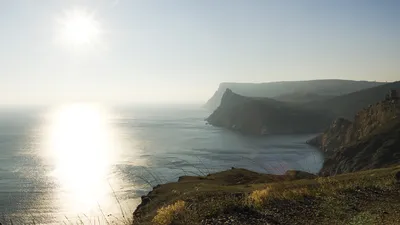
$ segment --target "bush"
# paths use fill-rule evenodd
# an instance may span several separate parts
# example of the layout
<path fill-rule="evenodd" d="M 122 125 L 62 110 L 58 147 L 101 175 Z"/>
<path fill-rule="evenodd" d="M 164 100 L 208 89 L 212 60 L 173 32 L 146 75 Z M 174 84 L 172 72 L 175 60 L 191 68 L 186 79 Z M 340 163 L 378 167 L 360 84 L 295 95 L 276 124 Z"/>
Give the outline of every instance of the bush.
<path fill-rule="evenodd" d="M 163 207 L 157 210 L 157 215 L 153 218 L 152 222 L 158 225 L 167 225 L 171 224 L 174 219 L 185 209 L 185 202 L 181 200 L 179 200 L 173 204 Z"/>
<path fill-rule="evenodd" d="M 260 190 L 256 190 L 251 193 L 248 198 L 249 201 L 251 205 L 253 205 L 257 207 L 261 207 L 270 196 L 271 188 L 272 187 L 267 187 L 267 188 Z"/>

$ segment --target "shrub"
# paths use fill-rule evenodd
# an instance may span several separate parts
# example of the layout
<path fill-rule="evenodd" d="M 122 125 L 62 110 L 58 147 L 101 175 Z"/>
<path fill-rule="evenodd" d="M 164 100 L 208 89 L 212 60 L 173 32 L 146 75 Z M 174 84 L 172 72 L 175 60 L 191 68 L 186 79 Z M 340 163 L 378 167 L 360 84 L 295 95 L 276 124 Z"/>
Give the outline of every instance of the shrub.
<path fill-rule="evenodd" d="M 261 207 L 270 196 L 271 188 L 272 187 L 267 187 L 264 189 L 260 190 L 256 190 L 251 193 L 248 198 L 248 201 L 249 199 L 251 205 L 253 205 L 257 207 Z"/>
<path fill-rule="evenodd" d="M 260 190 L 256 190 L 254 191 L 249 195 L 247 200 L 249 205 L 253 206 L 257 208 L 261 207 L 261 206 L 265 205 L 268 200 L 276 199 L 285 200 L 298 200 L 303 198 L 306 196 L 312 195 L 309 189 L 307 188 L 299 188 L 289 187 L 285 188 L 285 187 L 280 188 L 272 187 L 269 186 L 264 189 Z"/>
<path fill-rule="evenodd" d="M 183 211 L 185 207 L 185 202 L 181 200 L 178 200 L 178 201 L 172 204 L 161 208 L 157 210 L 157 214 L 156 215 L 153 219 L 152 222 L 158 225 L 167 225 L 171 224 L 173 220 L 177 217 L 177 215 Z"/>

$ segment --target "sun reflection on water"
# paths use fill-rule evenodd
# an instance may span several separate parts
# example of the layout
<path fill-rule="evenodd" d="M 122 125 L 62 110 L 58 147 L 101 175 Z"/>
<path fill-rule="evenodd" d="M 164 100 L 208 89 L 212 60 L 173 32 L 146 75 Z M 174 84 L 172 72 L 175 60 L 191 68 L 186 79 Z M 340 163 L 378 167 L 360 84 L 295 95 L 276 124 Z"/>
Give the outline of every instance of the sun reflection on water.
<path fill-rule="evenodd" d="M 107 179 L 111 169 L 111 165 L 115 162 L 117 156 L 112 131 L 107 122 L 107 113 L 99 106 L 83 104 L 75 104 L 62 107 L 55 112 L 51 117 L 51 123 L 48 136 L 48 152 L 54 162 L 54 170 L 52 174 L 59 183 L 60 188 L 58 200 L 63 201 L 63 209 L 67 212 L 74 212 L 78 213 L 98 210 L 99 204 L 107 200 L 110 189 L 110 185 Z"/>

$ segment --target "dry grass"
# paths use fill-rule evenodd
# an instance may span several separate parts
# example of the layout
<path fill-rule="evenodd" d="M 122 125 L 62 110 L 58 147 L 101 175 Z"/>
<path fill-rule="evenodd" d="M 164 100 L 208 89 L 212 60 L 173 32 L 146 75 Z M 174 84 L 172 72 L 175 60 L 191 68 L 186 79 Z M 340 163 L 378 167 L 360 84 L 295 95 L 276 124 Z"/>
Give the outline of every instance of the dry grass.
<path fill-rule="evenodd" d="M 267 187 L 267 188 L 260 190 L 256 190 L 251 193 L 248 197 L 248 202 L 251 204 L 249 205 L 253 205 L 256 207 L 261 207 L 267 199 L 271 197 L 271 187 Z"/>
<path fill-rule="evenodd" d="M 334 196 L 344 191 L 351 190 L 356 190 L 362 188 L 374 188 L 386 190 L 394 187 L 395 182 L 394 175 L 396 171 L 387 173 L 387 169 L 385 169 L 383 175 L 379 170 L 360 172 L 356 174 L 347 174 L 330 177 L 319 177 L 313 180 L 302 180 L 291 182 L 272 183 L 259 189 L 253 190 L 247 197 L 246 204 L 255 208 L 259 208 L 265 205 L 272 200 L 300 200 L 306 197 L 313 197 Z"/>
<path fill-rule="evenodd" d="M 156 223 L 160 225 L 175 224 L 201 224 L 204 220 L 221 217 L 247 213 L 249 217 L 268 214 L 284 224 L 290 224 L 295 217 L 307 224 L 308 222 L 318 224 L 330 224 L 335 221 L 339 224 L 356 224 L 360 221 L 365 222 L 358 213 L 365 212 L 375 216 L 378 203 L 384 208 L 392 207 L 392 219 L 396 220 L 394 212 L 398 205 L 392 200 L 399 187 L 395 181 L 395 175 L 400 169 L 400 165 L 395 167 L 385 168 L 338 175 L 333 177 L 303 178 L 292 180 L 290 175 L 276 176 L 267 176 L 239 169 L 234 169 L 202 177 L 184 177 L 178 182 L 162 185 L 149 194 L 151 200 L 146 206 L 139 209 L 139 213 L 135 224 L 148 225 Z M 176 202 L 185 202 L 188 204 L 180 209 L 176 209 Z M 158 209 L 163 203 L 169 206 Z M 369 200 L 375 202 L 370 204 Z"/>
<path fill-rule="evenodd" d="M 185 209 L 185 202 L 181 200 L 178 200 L 178 201 L 174 203 L 164 207 L 161 207 L 161 208 L 157 210 L 157 214 L 156 215 L 153 219 L 152 222 L 158 225 L 167 225 L 171 224 L 174 219 Z"/>
<path fill-rule="evenodd" d="M 310 195 L 310 193 L 309 189 L 305 188 L 283 189 L 278 188 L 270 186 L 267 186 L 266 188 L 259 190 L 255 190 L 249 194 L 246 200 L 246 204 L 254 207 L 259 208 L 263 206 L 270 200 L 278 199 L 280 200 L 284 199 L 289 200 L 295 200 L 300 199 L 308 195 Z"/>

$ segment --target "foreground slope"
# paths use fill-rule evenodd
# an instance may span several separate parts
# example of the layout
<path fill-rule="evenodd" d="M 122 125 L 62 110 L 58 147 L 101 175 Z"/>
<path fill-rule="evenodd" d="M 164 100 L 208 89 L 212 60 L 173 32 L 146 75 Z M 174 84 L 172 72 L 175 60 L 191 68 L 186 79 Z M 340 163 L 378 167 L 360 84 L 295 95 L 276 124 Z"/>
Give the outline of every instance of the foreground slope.
<path fill-rule="evenodd" d="M 370 106 L 358 112 L 354 118 L 353 122 L 342 118 L 334 121 L 330 127 L 326 132 L 307 142 L 318 147 L 326 154 L 326 159 L 320 173 L 323 175 L 328 175 L 377 168 L 388 166 L 400 163 L 400 100 L 386 100 Z"/>
<path fill-rule="evenodd" d="M 157 186 L 147 195 L 142 197 L 142 203 L 134 213 L 134 224 L 182 225 L 191 224 L 217 225 L 222 224 L 238 225 L 269 224 L 273 225 L 302 224 L 364 224 L 400 224 L 400 185 L 398 179 L 400 167 L 395 167 L 372 170 L 329 177 L 317 177 L 303 172 L 289 171 L 284 175 L 272 175 L 260 174 L 242 169 L 234 169 L 202 177 L 182 177 L 176 182 Z"/>
<path fill-rule="evenodd" d="M 319 132 L 328 126 L 333 117 L 326 113 L 322 113 L 317 110 L 313 110 L 303 109 L 295 105 L 293 105 L 266 98 L 252 98 L 239 95 L 227 89 L 223 95 L 221 105 L 207 118 L 207 122 L 215 126 L 222 127 L 238 131 L 243 133 L 259 135 L 262 134 L 281 134 L 304 133 L 308 133 Z"/>
<path fill-rule="evenodd" d="M 247 97 L 262 97 L 273 98 L 277 97 L 287 101 L 290 96 L 282 97 L 282 95 L 298 93 L 307 93 L 319 95 L 324 99 L 323 96 L 337 96 L 384 84 L 379 82 L 358 81 L 346 80 L 337 80 L 331 79 L 329 80 L 321 80 L 299 81 L 269 82 L 271 83 L 221 83 L 219 87 L 212 97 L 206 102 L 205 107 L 214 110 L 220 105 L 222 97 L 226 89 L 230 89 L 234 92 Z M 289 101 L 295 101 L 297 98 L 289 98 Z"/>

